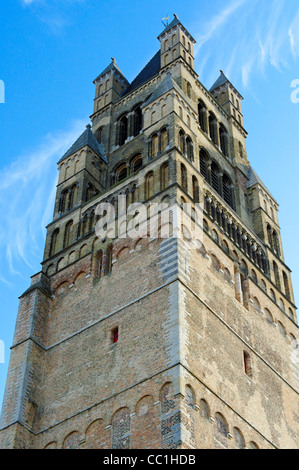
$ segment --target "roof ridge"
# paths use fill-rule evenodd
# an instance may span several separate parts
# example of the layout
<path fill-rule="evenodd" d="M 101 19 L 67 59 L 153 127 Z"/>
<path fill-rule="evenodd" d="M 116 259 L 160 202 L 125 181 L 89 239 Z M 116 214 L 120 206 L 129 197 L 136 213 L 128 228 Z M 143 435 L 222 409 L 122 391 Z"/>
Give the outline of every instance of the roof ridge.
<path fill-rule="evenodd" d="M 136 88 L 144 83 L 158 73 L 160 69 L 160 52 L 161 54 L 160 48 L 154 55 L 147 63 L 137 75 L 133 80 L 129 86 L 123 91 L 121 96 L 123 96 Z"/>
<path fill-rule="evenodd" d="M 102 146 L 99 143 L 93 133 L 91 129 L 91 125 L 89 124 L 88 124 L 83 132 L 73 144 L 67 151 L 59 161 L 58 163 L 62 162 L 63 160 L 79 150 L 86 146 L 88 146 L 94 150 L 105 162 L 107 162 L 106 158 L 105 158 Z"/>

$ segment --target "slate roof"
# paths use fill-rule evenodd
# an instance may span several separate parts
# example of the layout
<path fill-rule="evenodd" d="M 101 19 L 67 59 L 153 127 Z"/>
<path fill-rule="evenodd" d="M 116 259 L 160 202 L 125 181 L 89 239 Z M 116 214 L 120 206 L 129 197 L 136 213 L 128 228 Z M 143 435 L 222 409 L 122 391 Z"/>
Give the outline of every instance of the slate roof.
<path fill-rule="evenodd" d="M 247 188 L 249 188 L 255 185 L 255 184 L 259 184 L 272 198 L 276 203 L 275 199 L 256 173 L 250 165 L 248 173 L 248 177 Z"/>
<path fill-rule="evenodd" d="M 147 100 L 143 105 L 144 106 L 148 105 L 150 103 L 162 95 L 169 90 L 174 88 L 179 93 L 183 92 L 182 91 L 172 77 L 170 73 L 171 72 L 168 72 L 165 77 L 156 87 L 153 92 Z"/>
<path fill-rule="evenodd" d="M 176 14 L 174 14 L 174 18 L 169 25 L 168 24 L 160 34 L 158 37 L 158 39 L 159 39 L 161 35 L 162 35 L 168 31 L 175 26 L 179 24 L 180 24 L 185 31 L 192 40 L 192 41 L 196 42 L 195 40 L 182 24 Z"/>
<path fill-rule="evenodd" d="M 174 18 L 169 25 L 165 27 L 165 28 L 159 36 L 163 34 L 169 30 L 173 27 L 177 25 L 177 24 L 181 24 L 177 16 L 175 15 L 174 14 Z"/>
<path fill-rule="evenodd" d="M 113 58 L 112 57 L 112 62 L 102 71 L 94 81 L 95 82 L 102 76 L 104 75 L 111 70 L 116 70 L 128 83 L 128 81 L 119 68 L 116 63 L 115 59 Z"/>
<path fill-rule="evenodd" d="M 140 86 L 144 83 L 146 82 L 156 75 L 160 70 L 160 49 L 147 64 L 141 71 L 128 87 L 128 88 L 123 91 L 122 96 L 124 96 Z"/>
<path fill-rule="evenodd" d="M 107 160 L 105 156 L 104 157 L 104 152 L 102 146 L 100 145 L 92 132 L 91 127 L 90 125 L 87 125 L 85 130 L 81 135 L 69 149 L 58 162 L 59 163 L 69 156 L 86 146 L 88 146 L 93 150 L 107 163 Z"/>
<path fill-rule="evenodd" d="M 225 83 L 229 81 L 228 79 L 223 72 L 224 71 L 220 71 L 220 75 L 216 81 L 210 89 L 209 91 L 211 92 L 219 87 Z"/>

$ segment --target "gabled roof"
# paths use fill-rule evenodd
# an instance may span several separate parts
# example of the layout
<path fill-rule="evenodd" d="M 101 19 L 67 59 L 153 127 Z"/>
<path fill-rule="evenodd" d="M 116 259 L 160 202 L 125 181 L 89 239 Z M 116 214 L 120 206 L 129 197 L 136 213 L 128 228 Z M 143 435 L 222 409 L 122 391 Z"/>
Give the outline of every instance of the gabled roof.
<path fill-rule="evenodd" d="M 164 30 L 163 30 L 159 36 L 160 36 L 178 24 L 181 24 L 177 16 L 177 15 L 174 14 L 174 18 L 169 25 L 166 26 Z"/>
<path fill-rule="evenodd" d="M 241 95 L 232 84 L 226 76 L 222 70 L 220 70 L 220 75 L 209 91 L 210 93 L 212 92 L 221 86 L 226 83 L 229 83 L 235 91 L 240 97 L 242 100 L 243 98 Z"/>
<path fill-rule="evenodd" d="M 194 43 L 196 43 L 195 39 L 191 36 L 191 35 L 182 24 L 179 20 L 178 16 L 175 14 L 174 13 L 174 18 L 169 25 L 167 25 L 158 37 L 158 39 L 164 34 L 170 30 L 175 26 L 177 25 L 181 25 L 181 26 Z"/>
<path fill-rule="evenodd" d="M 275 202 L 277 204 L 276 200 L 275 199 L 256 173 L 250 165 L 248 172 L 248 177 L 247 188 L 249 188 L 255 185 L 255 184 L 259 184 L 271 197 Z"/>
<path fill-rule="evenodd" d="M 159 73 L 160 69 L 160 49 L 147 64 L 132 82 L 128 87 L 128 88 L 123 91 L 122 96 L 123 96 L 129 93 L 143 84 Z"/>
<path fill-rule="evenodd" d="M 168 91 L 174 88 L 179 93 L 183 92 L 182 91 L 172 77 L 170 72 L 167 72 L 166 76 L 164 78 L 156 87 L 153 92 L 144 104 L 142 105 L 143 107 L 149 104 Z"/>
<path fill-rule="evenodd" d="M 101 77 L 105 75 L 107 73 L 112 70 L 114 70 L 120 74 L 126 81 L 127 83 L 128 81 L 119 68 L 116 63 L 115 59 L 113 57 L 112 60 L 110 64 L 102 71 L 94 81 L 95 82 Z"/>
<path fill-rule="evenodd" d="M 229 82 L 228 78 L 225 75 L 221 69 L 220 74 L 220 75 L 216 81 L 210 89 L 209 91 L 211 92 L 222 85 L 227 82 Z"/>
<path fill-rule="evenodd" d="M 59 161 L 58 163 L 62 162 L 64 159 L 75 153 L 81 149 L 86 146 L 88 146 L 103 159 L 104 162 L 107 163 L 107 160 L 104 154 L 102 146 L 100 145 L 92 132 L 91 127 L 90 125 L 87 125 L 85 130 L 81 135 L 69 149 Z"/>

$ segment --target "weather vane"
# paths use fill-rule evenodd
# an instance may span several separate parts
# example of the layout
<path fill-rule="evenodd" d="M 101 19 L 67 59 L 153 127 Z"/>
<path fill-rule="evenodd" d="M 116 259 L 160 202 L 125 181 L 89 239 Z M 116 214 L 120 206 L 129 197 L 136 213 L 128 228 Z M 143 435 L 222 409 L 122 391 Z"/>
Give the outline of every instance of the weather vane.
<path fill-rule="evenodd" d="M 169 26 L 168 25 L 169 15 L 168 17 L 162 18 L 162 22 L 165 27 Z M 164 21 L 165 19 L 166 23 Z"/>

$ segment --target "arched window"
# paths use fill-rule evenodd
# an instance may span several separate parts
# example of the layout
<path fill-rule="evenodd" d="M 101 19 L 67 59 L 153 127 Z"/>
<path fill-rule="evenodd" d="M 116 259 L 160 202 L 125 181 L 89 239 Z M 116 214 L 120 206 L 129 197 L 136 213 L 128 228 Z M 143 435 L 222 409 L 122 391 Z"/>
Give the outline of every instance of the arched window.
<path fill-rule="evenodd" d="M 226 448 L 227 446 L 227 441 L 229 432 L 228 431 L 228 427 L 227 423 L 225 419 L 220 413 L 216 413 L 215 416 L 215 439 L 218 445 L 219 443 L 221 448 L 222 447 Z"/>
<path fill-rule="evenodd" d="M 245 440 L 243 435 L 239 429 L 238 428 L 234 428 L 233 433 L 234 431 L 235 444 L 237 449 L 245 449 Z"/>
<path fill-rule="evenodd" d="M 116 171 L 116 179 L 118 182 L 124 180 L 127 176 L 127 167 L 125 163 L 123 164 L 121 164 Z"/>
<path fill-rule="evenodd" d="M 163 190 L 168 186 L 169 180 L 169 167 L 168 163 L 163 163 L 161 167 L 161 190 Z"/>
<path fill-rule="evenodd" d="M 132 111 L 134 112 L 133 135 L 134 136 L 140 135 L 139 134 L 142 129 L 142 111 L 139 105 Z"/>
<path fill-rule="evenodd" d="M 259 300 L 255 297 L 254 296 L 253 303 L 254 308 L 257 312 L 261 312 L 261 308 Z"/>
<path fill-rule="evenodd" d="M 223 249 L 228 255 L 229 253 L 229 248 L 228 243 L 224 240 L 223 239 L 222 244 Z"/>
<path fill-rule="evenodd" d="M 225 174 L 224 173 L 222 181 L 223 183 L 223 198 L 228 205 L 233 208 L 234 208 L 233 195 L 233 186 L 231 181 L 229 177 Z"/>
<path fill-rule="evenodd" d="M 203 399 L 201 399 L 199 403 L 200 414 L 202 418 L 209 419 L 210 417 L 210 410 L 207 402 Z"/>
<path fill-rule="evenodd" d="M 268 242 L 271 248 L 273 249 L 272 231 L 272 230 L 269 224 L 267 226 L 267 232 Z"/>
<path fill-rule="evenodd" d="M 69 210 L 70 200 L 70 191 L 69 189 L 65 189 L 61 194 L 60 200 L 59 203 L 59 212 L 63 213 Z"/>
<path fill-rule="evenodd" d="M 187 173 L 187 172 L 186 168 L 184 164 L 181 164 L 181 183 L 182 187 L 185 192 L 188 192 Z"/>
<path fill-rule="evenodd" d="M 128 120 L 126 116 L 123 116 L 119 121 L 119 141 L 117 144 L 121 146 L 122 145 L 124 144 L 128 137 Z"/>
<path fill-rule="evenodd" d="M 252 377 L 252 365 L 251 358 L 248 352 L 247 351 L 243 351 L 243 355 L 244 369 L 246 375 L 250 377 Z"/>
<path fill-rule="evenodd" d="M 287 274 L 283 271 L 283 276 L 284 288 L 285 294 L 288 299 L 290 299 L 290 293 L 289 282 Z"/>
<path fill-rule="evenodd" d="M 98 142 L 100 143 L 102 142 L 103 132 L 103 126 L 102 126 L 98 128 L 95 133 L 95 136 Z"/>
<path fill-rule="evenodd" d="M 101 275 L 103 264 L 103 255 L 102 250 L 100 250 L 96 253 L 95 257 L 94 274 L 94 278 L 96 278 L 96 279 L 101 277 Z"/>
<path fill-rule="evenodd" d="M 276 296 L 273 290 L 274 289 L 270 289 L 270 296 L 272 300 L 276 303 Z"/>
<path fill-rule="evenodd" d="M 267 287 L 265 281 L 262 279 L 260 282 L 262 290 L 265 292 L 267 292 Z"/>
<path fill-rule="evenodd" d="M 130 417 L 130 412 L 128 408 L 123 408 L 118 410 L 113 417 L 112 422 L 112 444 L 111 449 L 130 449 L 131 432 Z"/>
<path fill-rule="evenodd" d="M 267 321 L 271 324 L 275 323 L 274 322 L 273 316 L 272 315 L 270 311 L 266 308 L 265 311 Z"/>
<path fill-rule="evenodd" d="M 220 148 L 222 152 L 225 156 L 228 156 L 228 134 L 226 128 L 221 124 L 220 123 L 219 129 L 220 147 Z"/>
<path fill-rule="evenodd" d="M 112 270 L 112 262 L 113 250 L 113 246 L 114 245 L 110 244 L 107 249 L 106 256 L 107 256 L 106 265 L 105 274 L 110 274 Z"/>
<path fill-rule="evenodd" d="M 284 326 L 279 320 L 277 323 L 279 330 L 283 337 L 287 336 L 286 335 L 286 331 Z"/>
<path fill-rule="evenodd" d="M 72 209 L 75 205 L 77 201 L 78 197 L 78 185 L 76 184 L 72 186 L 70 196 L 70 209 Z"/>
<path fill-rule="evenodd" d="M 58 239 L 59 229 L 55 229 L 52 235 L 51 240 L 49 256 L 51 257 L 52 256 L 57 252 Z"/>
<path fill-rule="evenodd" d="M 281 309 L 281 310 L 285 312 L 285 305 L 282 299 L 279 299 L 279 306 Z"/>
<path fill-rule="evenodd" d="M 218 260 L 215 255 L 212 254 L 211 256 L 211 260 L 213 268 L 218 271 L 220 270 L 220 265 Z M 217 238 L 218 236 L 216 232 Z"/>
<path fill-rule="evenodd" d="M 156 157 L 158 155 L 159 149 L 159 139 L 158 134 L 154 134 L 151 139 L 151 154 L 152 158 Z"/>
<path fill-rule="evenodd" d="M 185 134 L 183 130 L 180 130 L 179 135 L 179 148 L 182 154 L 185 154 Z"/>
<path fill-rule="evenodd" d="M 192 161 L 193 159 L 193 143 L 190 137 L 188 136 L 186 139 L 186 150 L 187 158 Z"/>
<path fill-rule="evenodd" d="M 243 158 L 244 153 L 243 148 L 243 146 L 241 142 L 239 142 L 239 153 L 241 158 Z"/>
<path fill-rule="evenodd" d="M 213 229 L 212 232 L 212 237 L 214 241 L 218 244 L 219 243 L 219 239 L 217 231 Z"/>
<path fill-rule="evenodd" d="M 199 100 L 198 105 L 198 117 L 200 126 L 202 130 L 206 133 L 207 131 L 207 109 L 205 105 L 202 100 Z"/>
<path fill-rule="evenodd" d="M 274 273 L 275 283 L 278 289 L 280 289 L 280 280 L 278 268 L 277 264 L 274 260 L 273 262 L 273 267 Z"/>
<path fill-rule="evenodd" d="M 68 247 L 70 245 L 72 237 L 73 221 L 69 221 L 66 226 L 65 230 L 64 239 L 64 248 Z"/>
<path fill-rule="evenodd" d="M 210 113 L 209 118 L 209 134 L 211 139 L 216 145 L 218 144 L 217 135 L 217 126 L 218 126 L 216 118 L 214 114 Z"/>
<path fill-rule="evenodd" d="M 162 152 L 166 151 L 168 144 L 168 132 L 166 128 L 165 128 L 161 130 L 161 152 Z"/>
<path fill-rule="evenodd" d="M 135 173 L 142 167 L 142 155 L 140 154 L 135 156 L 134 156 L 132 160 L 131 159 L 131 164 L 132 172 Z"/>
<path fill-rule="evenodd" d="M 249 444 L 249 447 L 252 449 L 259 449 L 258 445 L 254 442 L 252 440 Z"/>
<path fill-rule="evenodd" d="M 273 249 L 278 256 L 280 256 L 280 251 L 279 240 L 277 234 L 275 230 L 274 229 L 272 235 L 273 245 Z"/>
<path fill-rule="evenodd" d="M 187 95 L 190 99 L 191 97 L 191 92 L 192 88 L 190 83 L 188 81 L 187 83 Z"/>
<path fill-rule="evenodd" d="M 218 172 L 219 174 L 219 169 L 218 165 L 214 162 L 212 162 L 211 167 L 211 180 L 212 186 L 215 191 L 219 193 L 220 191 L 219 183 L 219 179 Z"/>
<path fill-rule="evenodd" d="M 205 179 L 207 180 L 208 175 L 207 170 L 207 166 L 209 159 L 209 158 L 206 152 L 202 149 L 200 151 L 200 172 Z"/>
<path fill-rule="evenodd" d="M 192 185 L 193 195 L 193 199 L 195 203 L 199 203 L 199 186 L 197 178 L 193 175 L 192 178 Z"/>
<path fill-rule="evenodd" d="M 151 172 L 146 176 L 145 181 L 145 191 L 146 199 L 148 199 L 153 196 L 154 192 L 154 174 L 155 173 Z"/>
<path fill-rule="evenodd" d="M 291 319 L 294 320 L 294 314 L 291 308 L 288 309 L 288 314 Z"/>

